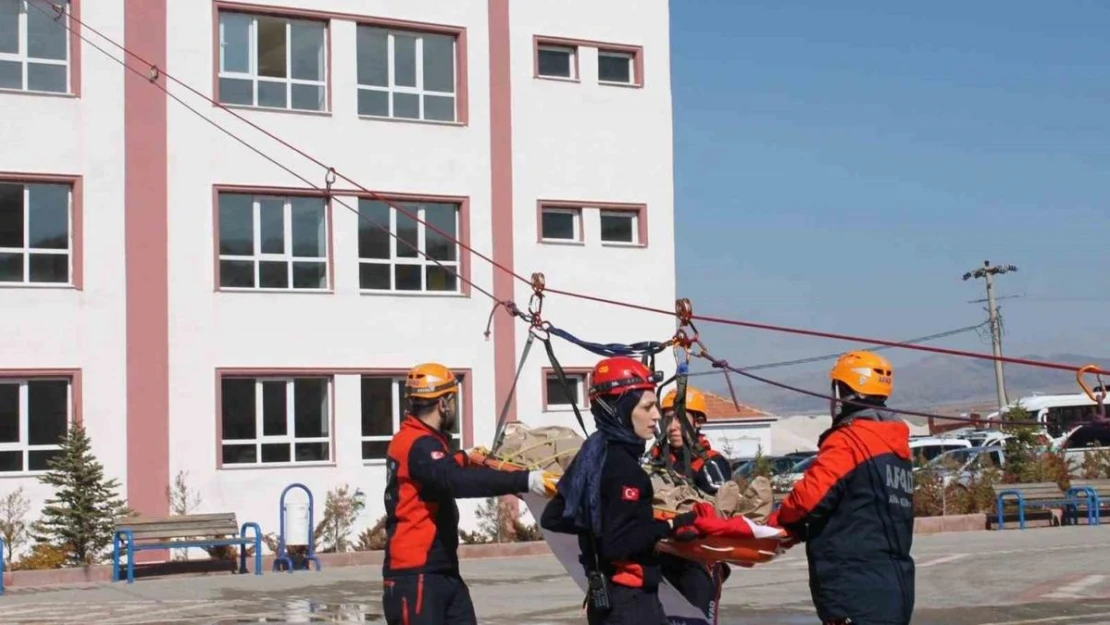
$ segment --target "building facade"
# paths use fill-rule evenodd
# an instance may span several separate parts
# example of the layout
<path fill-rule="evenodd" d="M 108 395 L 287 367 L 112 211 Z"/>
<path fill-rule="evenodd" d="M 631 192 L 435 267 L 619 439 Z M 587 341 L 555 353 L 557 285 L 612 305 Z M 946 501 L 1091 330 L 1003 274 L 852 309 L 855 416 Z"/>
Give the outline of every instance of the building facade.
<path fill-rule="evenodd" d="M 463 378 L 459 446 L 489 445 L 529 329 L 502 311 L 494 314 L 488 338 L 483 337 L 495 299 L 526 305 L 533 290 L 510 274 L 544 273 L 550 287 L 670 310 L 675 297 L 668 2 L 623 0 L 514 3 L 498 0 L 417 3 L 389 0 L 368 5 L 350 0 L 287 0 L 279 5 L 215 0 L 0 0 L 0 201 L 0 307 L 4 312 L 0 369 L 0 491 L 24 487 L 36 512 L 49 494 L 36 480 L 69 424 L 83 422 L 109 475 L 119 478 L 131 506 L 149 518 L 169 514 L 167 488 L 180 473 L 200 497 L 199 511 L 228 512 L 277 532 L 280 494 L 289 483 L 304 483 L 321 502 L 329 490 L 346 484 L 367 496 L 361 527 L 382 517 L 385 448 L 400 419 L 400 376 L 414 363 L 439 360 Z M 588 370 L 598 358 L 556 339 L 554 345 L 571 377 L 571 398 L 556 385 L 542 348 L 535 345 L 520 377 L 509 415 L 530 424 L 574 424 L 570 401 L 585 405 Z M 554 324 L 594 342 L 664 340 L 674 332 L 672 317 L 549 294 L 542 314 Z M 474 501 L 464 505 L 464 526 L 474 524 Z"/>

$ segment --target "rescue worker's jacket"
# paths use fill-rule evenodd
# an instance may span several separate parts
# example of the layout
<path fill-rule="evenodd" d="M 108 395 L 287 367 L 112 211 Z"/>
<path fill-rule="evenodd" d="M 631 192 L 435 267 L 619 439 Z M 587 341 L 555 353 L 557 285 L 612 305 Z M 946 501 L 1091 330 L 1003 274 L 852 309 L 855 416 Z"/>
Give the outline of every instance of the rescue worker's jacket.
<path fill-rule="evenodd" d="M 731 468 L 728 459 L 712 448 L 710 443 L 706 437 L 699 433 L 696 447 L 690 450 L 690 470 L 695 486 L 701 491 L 710 495 L 715 494 L 723 483 L 731 478 Z M 671 464 L 675 472 L 688 479 L 692 478 L 687 474 L 684 458 L 685 454 L 684 449 L 669 447 Z M 652 446 L 650 453 L 653 462 L 663 462 L 662 443 Z"/>
<path fill-rule="evenodd" d="M 859 623 L 908 624 L 913 613 L 915 566 L 910 554 L 914 523 L 913 502 L 914 486 L 907 424 L 875 409 L 863 409 L 822 434 L 816 459 L 767 523 L 781 527 L 806 544 L 811 594 L 818 615 L 822 620 L 851 619 Z"/>
<path fill-rule="evenodd" d="M 667 522 L 653 519 L 653 488 L 649 477 L 640 464 L 643 445 L 618 442 L 609 442 L 601 477 L 600 494 L 602 533 L 591 541 L 596 545 L 602 572 L 613 584 L 642 589 L 649 592 L 656 591 L 661 580 L 660 555 L 655 550 L 656 543 L 669 535 L 670 528 Z M 589 571 L 597 569 L 589 533 L 581 532 L 563 517 L 565 503 L 562 494 L 556 494 L 545 508 L 540 523 L 542 528 L 555 532 L 577 534 L 582 555 L 579 562 Z"/>
<path fill-rule="evenodd" d="M 388 446 L 387 455 L 387 483 L 384 496 L 387 518 L 386 523 L 387 541 L 382 576 L 425 573 L 457 573 L 458 569 L 459 514 L 455 498 L 491 497 L 528 492 L 528 471 L 504 472 L 482 467 L 468 467 L 464 453 L 450 453 L 447 437 L 413 416 L 407 415 Z"/>

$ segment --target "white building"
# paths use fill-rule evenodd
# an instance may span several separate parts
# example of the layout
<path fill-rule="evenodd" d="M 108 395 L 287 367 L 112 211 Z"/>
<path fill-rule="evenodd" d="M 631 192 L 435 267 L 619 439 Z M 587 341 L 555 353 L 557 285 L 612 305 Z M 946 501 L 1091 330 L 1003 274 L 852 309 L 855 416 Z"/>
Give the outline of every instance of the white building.
<path fill-rule="evenodd" d="M 387 0 L 370 5 L 352 0 L 267 0 L 267 4 L 202 0 L 68 0 L 68 15 L 57 22 L 46 0 L 0 0 L 0 330 L 0 492 L 25 487 L 37 511 L 49 493 L 35 480 L 69 421 L 83 422 L 109 475 L 120 478 L 130 505 L 148 518 L 168 515 L 167 487 L 180 471 L 202 498 L 199 511 L 227 512 L 277 532 L 279 495 L 290 482 L 305 483 L 321 504 L 328 490 L 346 484 L 366 492 L 365 527 L 383 515 L 384 451 L 399 419 L 398 376 L 418 361 L 441 361 L 464 376 L 460 445 L 489 445 L 528 329 L 500 311 L 487 341 L 482 336 L 494 302 L 481 291 L 525 307 L 532 290 L 475 253 L 525 277 L 544 271 L 550 287 L 670 310 L 675 297 L 668 4 L 662 0 L 523 2 L 468 0 L 417 3 Z M 544 318 L 591 341 L 666 340 L 674 330 L 674 318 L 552 294 L 544 301 Z M 517 388 L 515 416 L 529 423 L 574 423 L 550 383 L 544 351 L 536 344 Z M 555 344 L 583 399 L 588 370 L 598 358 L 556 339 Z M 339 172 L 326 198 L 327 170 L 247 124 L 254 123 Z M 197 116 L 185 104 L 308 180 L 300 180 Z M 419 224 L 358 186 L 399 204 L 450 237 Z M 439 266 L 377 229 L 377 223 L 441 261 Z"/>

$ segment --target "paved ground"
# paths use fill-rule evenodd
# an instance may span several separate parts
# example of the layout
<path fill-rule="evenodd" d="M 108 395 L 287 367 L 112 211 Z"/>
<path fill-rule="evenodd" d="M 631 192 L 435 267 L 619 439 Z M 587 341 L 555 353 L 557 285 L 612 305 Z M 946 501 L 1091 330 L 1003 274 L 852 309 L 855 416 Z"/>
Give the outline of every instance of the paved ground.
<path fill-rule="evenodd" d="M 1003 625 L 1110 624 L 1110 525 L 917 536 L 914 554 L 918 565 L 916 625 Z M 34 591 L 13 589 L 0 600 L 0 623 L 96 623 L 104 625 L 274 623 L 381 623 L 379 568 L 341 568 L 307 573 L 140 580 L 133 585 L 118 584 Z M 489 625 L 560 625 L 585 622 L 578 610 L 582 597 L 551 556 L 466 562 L 463 568 L 478 607 L 480 622 Z M 726 586 L 722 603 L 724 625 L 816 624 L 809 602 L 804 555 L 800 549 L 758 569 L 736 571 Z"/>

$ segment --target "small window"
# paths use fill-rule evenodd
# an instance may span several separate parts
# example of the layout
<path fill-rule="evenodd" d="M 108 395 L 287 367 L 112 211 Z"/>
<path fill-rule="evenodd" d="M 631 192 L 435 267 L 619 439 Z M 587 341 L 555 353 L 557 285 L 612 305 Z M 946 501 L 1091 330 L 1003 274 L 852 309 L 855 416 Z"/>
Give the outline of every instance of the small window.
<path fill-rule="evenodd" d="M 582 240 L 581 227 L 581 209 L 571 208 L 558 208 L 544 207 L 541 211 L 541 239 L 547 241 L 572 241 L 576 242 Z"/>
<path fill-rule="evenodd" d="M 71 93 L 70 76 L 70 1 L 48 2 L 44 0 L 0 0 L 0 88 L 32 92 Z M 64 6 L 64 12 L 60 20 L 54 4 Z"/>
<path fill-rule="evenodd" d="M 363 375 L 361 379 L 361 432 L 362 460 L 367 461 L 382 461 L 386 459 L 389 444 L 405 416 L 406 411 L 403 399 L 404 395 L 404 377 Z M 456 373 L 460 381 L 457 405 L 459 413 L 454 427 L 451 431 L 449 447 L 452 451 L 459 451 L 462 445 L 461 430 L 463 419 L 467 418 L 463 411 L 465 382 L 461 374 Z"/>
<path fill-rule="evenodd" d="M 576 79 L 576 48 L 567 46 L 540 45 L 537 52 L 537 72 L 538 76 L 569 79 Z"/>
<path fill-rule="evenodd" d="M 634 70 L 634 56 L 630 53 L 599 50 L 598 57 L 598 77 L 600 82 L 627 84 L 635 83 Z"/>
<path fill-rule="evenodd" d="M 606 243 L 633 244 L 639 244 L 639 236 L 638 213 L 634 211 L 601 211 L 600 217 L 601 223 L 601 240 Z"/>
<path fill-rule="evenodd" d="M 72 283 L 72 184 L 0 183 L 0 283 L 8 283 L 64 285 Z"/>
<path fill-rule="evenodd" d="M 318 463 L 330 461 L 330 377 L 267 378 L 225 377 L 221 381 L 222 465 L 250 465 Z"/>
<path fill-rule="evenodd" d="M 358 84 L 357 105 L 359 115 L 405 119 L 453 122 L 457 121 L 457 39 L 456 35 L 407 31 L 398 31 L 369 26 L 359 26 L 357 32 L 357 48 L 356 57 Z"/>
<path fill-rule="evenodd" d="M 328 288 L 327 202 L 321 197 L 301 196 L 267 196 L 233 193 L 219 193 L 219 248 L 220 284 L 221 288 L 261 289 L 322 290 Z"/>
<path fill-rule="evenodd" d="M 581 408 L 585 407 L 584 399 L 587 382 L 585 374 L 574 374 L 565 372 L 567 383 L 565 387 L 555 373 L 547 373 L 545 379 L 546 400 L 545 411 L 571 410 L 575 404 Z"/>
<path fill-rule="evenodd" d="M 36 472 L 49 470 L 48 461 L 59 454 L 60 444 L 67 433 L 71 422 L 72 397 L 70 379 L 0 380 L 0 474 Z"/>
<path fill-rule="evenodd" d="M 219 81 L 219 101 L 223 103 L 268 108 L 314 111 L 324 111 L 326 107 L 326 22 L 221 11 L 219 17 L 220 32 Z"/>

